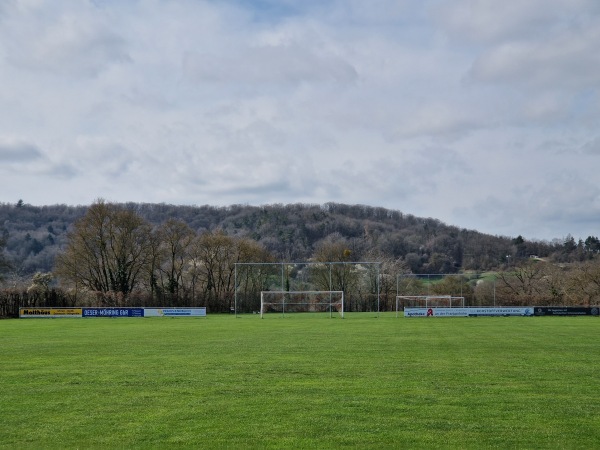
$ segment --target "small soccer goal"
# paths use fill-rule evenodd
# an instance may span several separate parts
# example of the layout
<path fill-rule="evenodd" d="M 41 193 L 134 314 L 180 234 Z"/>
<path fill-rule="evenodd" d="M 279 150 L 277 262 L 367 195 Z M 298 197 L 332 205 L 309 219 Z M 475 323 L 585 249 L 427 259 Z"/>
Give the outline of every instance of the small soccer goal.
<path fill-rule="evenodd" d="M 399 311 L 403 310 L 406 308 L 444 308 L 465 307 L 465 298 L 461 296 L 441 295 L 417 296 L 400 296 L 396 296 L 396 317 L 398 317 Z"/>
<path fill-rule="evenodd" d="M 334 313 L 344 319 L 344 291 L 261 291 L 260 302 L 260 317 L 268 313 L 279 313 L 283 315 L 290 313 L 312 312 L 317 313 L 328 313 L 331 318 Z"/>

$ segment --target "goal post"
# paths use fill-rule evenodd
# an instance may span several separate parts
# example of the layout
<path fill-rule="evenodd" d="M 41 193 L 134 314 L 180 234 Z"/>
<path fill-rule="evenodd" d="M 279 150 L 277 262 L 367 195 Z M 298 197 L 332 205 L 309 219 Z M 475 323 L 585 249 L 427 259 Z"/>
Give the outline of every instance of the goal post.
<path fill-rule="evenodd" d="M 280 314 L 299 312 L 323 312 L 328 313 L 332 318 L 334 310 L 338 313 L 341 318 L 344 318 L 344 291 L 321 291 L 311 290 L 309 291 L 261 291 L 260 296 L 260 317 L 263 318 L 264 313 L 275 312 Z"/>
<path fill-rule="evenodd" d="M 236 315 L 240 313 L 258 313 L 260 309 L 260 291 L 344 291 L 344 311 L 378 312 L 383 308 L 392 310 L 395 292 L 388 295 L 382 304 L 382 284 L 387 278 L 383 276 L 382 262 L 373 261 L 303 261 L 262 262 L 235 262 L 233 302 L 233 309 Z"/>
<path fill-rule="evenodd" d="M 396 317 L 398 317 L 398 313 L 405 308 L 444 308 L 465 307 L 465 298 L 462 296 L 440 295 L 426 295 L 422 296 L 398 295 L 396 298 Z"/>

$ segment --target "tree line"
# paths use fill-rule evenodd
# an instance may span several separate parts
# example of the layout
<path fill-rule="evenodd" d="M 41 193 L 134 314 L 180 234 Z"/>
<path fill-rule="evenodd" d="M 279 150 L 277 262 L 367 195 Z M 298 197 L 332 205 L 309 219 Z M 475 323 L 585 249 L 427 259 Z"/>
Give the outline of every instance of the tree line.
<path fill-rule="evenodd" d="M 350 248 L 348 240 L 339 233 L 333 233 L 316 245 L 311 259 L 317 264 L 304 268 L 292 262 L 280 266 L 285 269 L 285 286 L 280 285 L 280 273 L 274 255 L 255 240 L 244 236 L 230 236 L 220 229 L 197 232 L 180 220 L 171 218 L 154 227 L 132 209 L 98 200 L 91 206 L 83 217 L 75 222 L 64 251 L 57 256 L 54 274 L 60 281 L 61 286 L 69 289 L 85 302 L 110 306 L 119 306 L 151 303 L 164 306 L 206 306 L 210 312 L 231 311 L 238 296 L 240 301 L 238 305 L 244 313 L 257 309 L 261 290 L 290 289 L 290 285 L 302 279 L 305 285 L 295 289 L 342 290 L 353 293 L 347 296 L 349 308 L 356 310 L 371 310 L 379 289 L 377 277 L 381 277 L 385 292 L 390 290 L 387 281 L 392 280 L 398 271 L 409 272 L 405 264 L 372 251 L 361 254 L 377 263 L 358 265 L 351 262 L 355 255 Z"/>
<path fill-rule="evenodd" d="M 230 311 L 238 294 L 248 310 L 256 309 L 256 294 L 281 277 L 262 268 L 243 272 L 244 279 L 236 280 L 236 263 L 287 261 L 339 262 L 362 261 L 378 262 L 377 269 L 342 265 L 311 270 L 312 283 L 321 290 L 352 290 L 347 304 L 354 310 L 373 310 L 376 298 L 383 310 L 393 308 L 399 274 L 462 274 L 461 288 L 470 304 L 491 304 L 492 299 L 499 304 L 598 304 L 598 257 L 600 241 L 593 236 L 577 241 L 571 236 L 553 243 L 528 241 L 520 236 L 513 238 L 498 237 L 449 226 L 433 219 L 422 219 L 381 208 L 332 204 L 320 205 L 273 205 L 265 207 L 234 206 L 225 208 L 201 207 L 177 207 L 170 205 L 116 204 L 98 200 L 88 207 L 32 207 L 28 205 L 0 205 L 0 215 L 4 214 L 3 229 L 0 239 L 0 274 L 4 279 L 0 296 L 0 314 L 17 306 L 125 305 L 150 306 L 206 306 L 213 312 Z M 14 256 L 19 244 L 29 249 L 32 240 L 40 242 L 40 234 L 34 228 L 48 234 L 48 246 L 56 247 L 50 265 L 34 265 L 35 272 L 17 275 L 19 262 Z M 308 270 L 290 265 L 285 268 L 286 283 L 294 282 L 295 277 L 306 276 Z M 499 273 L 491 286 L 489 280 L 472 278 L 471 274 L 492 270 Z M 450 280 L 438 285 L 440 289 L 450 290 Z M 448 277 L 454 284 L 460 277 Z"/>
<path fill-rule="evenodd" d="M 76 220 L 66 237 L 66 245 L 56 257 L 53 274 L 37 272 L 26 291 L 6 290 L 6 303 L 14 305 L 45 306 L 57 301 L 64 306 L 206 306 L 210 312 L 231 311 L 239 293 L 241 312 L 257 310 L 261 290 L 279 289 L 280 274 L 274 263 L 276 257 L 260 243 L 248 236 L 228 234 L 222 229 L 196 231 L 180 219 L 169 218 L 155 227 L 133 208 L 99 200 L 90 206 L 82 217 Z M 339 233 L 332 233 L 316 244 L 312 257 L 313 262 L 332 262 L 346 263 L 359 256 L 366 256 L 379 262 L 369 265 L 366 271 L 353 264 L 317 265 L 308 270 L 291 264 L 285 266 L 286 288 L 300 276 L 310 289 L 354 291 L 354 295 L 348 297 L 348 307 L 357 310 L 373 309 L 378 287 L 376 279 L 381 275 L 383 290 L 390 293 L 396 271 L 409 271 L 402 261 L 393 260 L 373 250 L 362 253 Z M 236 266 L 241 264 L 243 268 L 238 274 Z"/>
<path fill-rule="evenodd" d="M 403 259 L 413 273 L 457 273 L 465 270 L 476 271 L 495 270 L 535 255 L 562 263 L 569 263 L 588 260 L 600 251 L 600 241 L 594 236 L 578 239 L 570 235 L 550 241 L 536 241 L 518 237 L 495 236 L 446 224 L 436 219 L 418 217 L 398 211 L 362 205 L 348 205 L 329 203 L 321 205 L 303 204 L 253 206 L 235 205 L 225 207 L 127 203 L 119 206 L 133 211 L 155 228 L 171 219 L 176 219 L 186 224 L 196 232 L 221 230 L 228 236 L 245 237 L 259 243 L 278 260 L 303 261 L 311 258 L 319 242 L 331 235 L 339 234 L 347 239 L 355 255 L 374 249 L 392 259 Z M 67 235 L 75 222 L 86 214 L 90 206 L 68 206 L 64 205 L 34 206 L 22 202 L 15 204 L 0 203 L 0 238 L 5 241 L 4 255 L 12 266 L 6 275 L 9 285 L 15 286 L 29 281 L 35 272 L 48 272 L 53 271 L 56 257 L 67 245 Z"/>
<path fill-rule="evenodd" d="M 261 245 L 249 238 L 229 236 L 221 230 L 197 232 L 181 220 L 169 219 L 155 227 L 133 210 L 119 205 L 98 201 L 91 206 L 83 217 L 77 221 L 68 235 L 68 242 L 63 252 L 58 255 L 54 272 L 63 286 L 79 292 L 101 295 L 106 303 L 117 305 L 131 304 L 132 298 L 164 305 L 203 305 L 215 312 L 221 312 L 231 307 L 233 301 L 235 263 L 254 261 L 270 261 L 273 257 Z"/>

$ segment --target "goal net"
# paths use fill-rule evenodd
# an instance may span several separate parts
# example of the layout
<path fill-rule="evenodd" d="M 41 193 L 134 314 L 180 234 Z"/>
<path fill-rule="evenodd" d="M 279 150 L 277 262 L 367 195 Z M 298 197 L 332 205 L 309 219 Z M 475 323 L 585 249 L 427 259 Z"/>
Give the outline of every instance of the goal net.
<path fill-rule="evenodd" d="M 400 296 L 396 296 L 396 315 L 400 311 L 406 308 L 443 308 L 464 307 L 465 303 L 465 298 L 461 296 L 442 295 L 420 296 Z"/>
<path fill-rule="evenodd" d="M 331 318 L 334 312 L 342 318 L 344 317 L 344 291 L 261 291 L 260 300 L 260 313 L 261 319 L 265 313 L 280 313 L 284 316 L 286 313 L 309 312 L 315 312 L 328 313 Z"/>

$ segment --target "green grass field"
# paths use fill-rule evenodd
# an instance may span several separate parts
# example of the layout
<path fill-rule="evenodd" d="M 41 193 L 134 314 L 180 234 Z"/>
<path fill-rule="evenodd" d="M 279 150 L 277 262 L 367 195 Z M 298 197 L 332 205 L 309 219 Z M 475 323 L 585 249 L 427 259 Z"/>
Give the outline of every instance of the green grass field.
<path fill-rule="evenodd" d="M 395 319 L 393 314 L 379 317 L 367 313 L 332 319 L 313 314 L 278 316 L 210 316 L 203 318 L 109 319 L 28 319 L 0 321 L 0 448 L 171 448 L 175 447 L 288 448 L 509 448 L 597 448 L 600 444 L 600 319 L 592 317 L 548 317 Z"/>

